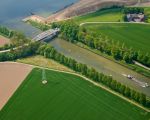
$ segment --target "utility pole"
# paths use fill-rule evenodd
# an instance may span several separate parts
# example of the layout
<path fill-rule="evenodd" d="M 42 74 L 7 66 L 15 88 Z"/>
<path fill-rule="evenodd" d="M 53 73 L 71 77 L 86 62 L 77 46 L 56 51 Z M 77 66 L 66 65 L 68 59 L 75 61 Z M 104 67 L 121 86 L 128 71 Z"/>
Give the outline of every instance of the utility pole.
<path fill-rule="evenodd" d="M 42 84 L 47 84 L 48 82 L 46 76 L 46 70 L 45 72 L 46 62 L 44 66 L 43 64 L 42 73 Z"/>

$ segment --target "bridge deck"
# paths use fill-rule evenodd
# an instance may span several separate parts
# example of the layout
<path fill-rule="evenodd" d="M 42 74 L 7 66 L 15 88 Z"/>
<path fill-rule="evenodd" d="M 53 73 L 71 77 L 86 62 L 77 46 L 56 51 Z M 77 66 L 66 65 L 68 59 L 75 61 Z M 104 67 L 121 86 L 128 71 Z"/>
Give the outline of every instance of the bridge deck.
<path fill-rule="evenodd" d="M 56 36 L 60 30 L 57 28 L 55 29 L 51 29 L 44 32 L 34 37 L 33 40 L 38 41 L 46 39 L 44 38 L 52 37 Z"/>

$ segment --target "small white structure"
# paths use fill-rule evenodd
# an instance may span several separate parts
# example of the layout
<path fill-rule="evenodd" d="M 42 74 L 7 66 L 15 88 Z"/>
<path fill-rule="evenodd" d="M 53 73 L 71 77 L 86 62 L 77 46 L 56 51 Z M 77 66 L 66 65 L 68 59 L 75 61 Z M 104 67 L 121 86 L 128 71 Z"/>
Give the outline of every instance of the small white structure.
<path fill-rule="evenodd" d="M 43 84 L 47 84 L 49 82 L 47 80 L 43 80 L 42 83 Z"/>

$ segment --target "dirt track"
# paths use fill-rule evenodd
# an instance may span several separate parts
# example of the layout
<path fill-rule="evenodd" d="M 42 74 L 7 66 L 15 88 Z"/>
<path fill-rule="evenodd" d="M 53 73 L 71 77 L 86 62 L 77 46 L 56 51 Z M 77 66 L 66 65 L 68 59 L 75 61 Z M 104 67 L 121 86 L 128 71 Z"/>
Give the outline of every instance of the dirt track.
<path fill-rule="evenodd" d="M 13 94 L 22 82 L 30 72 L 32 69 L 32 67 L 27 65 L 16 63 L 9 63 L 5 62 L 7 63 L 0 63 L 0 111 L 2 108 Z"/>
<path fill-rule="evenodd" d="M 2 46 L 6 44 L 7 43 L 9 43 L 9 40 L 6 38 L 0 35 L 0 46 Z"/>

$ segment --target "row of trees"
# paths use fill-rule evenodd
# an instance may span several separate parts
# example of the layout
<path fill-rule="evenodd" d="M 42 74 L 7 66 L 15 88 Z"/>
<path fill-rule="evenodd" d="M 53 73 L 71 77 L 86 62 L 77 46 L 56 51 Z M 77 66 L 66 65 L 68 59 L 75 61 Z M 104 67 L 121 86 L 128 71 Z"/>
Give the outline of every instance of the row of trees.
<path fill-rule="evenodd" d="M 150 108 L 150 100 L 145 94 L 141 93 L 138 92 L 118 82 L 111 77 L 109 76 L 107 76 L 102 73 L 97 72 L 95 69 L 91 68 L 90 69 L 87 65 L 80 63 L 79 64 L 76 60 L 66 57 L 62 54 L 56 51 L 54 48 L 47 44 L 38 42 L 31 42 L 27 45 L 25 45 L 17 49 L 13 50 L 13 48 L 10 52 L 4 53 L 0 53 L 0 61 L 9 61 L 25 57 L 37 54 L 44 56 L 44 57 L 52 59 L 72 69 L 73 70 L 82 74 L 96 82 L 101 83 L 115 91 L 129 98 L 130 99 L 134 100 L 140 104 L 142 105 Z"/>
<path fill-rule="evenodd" d="M 143 13 L 144 15 L 144 8 L 140 7 L 125 7 L 123 11 L 125 15 L 126 14 L 136 14 Z"/>
<path fill-rule="evenodd" d="M 13 48 L 9 51 L 11 52 L 0 53 L 0 60 L 1 62 L 6 61 L 10 61 L 15 60 L 21 58 L 28 57 L 26 56 L 31 56 L 35 54 L 36 54 L 36 52 L 38 49 L 41 43 L 37 42 L 32 42 L 27 45 L 22 46 L 17 48 L 17 49 L 14 50 Z"/>
<path fill-rule="evenodd" d="M 87 31 L 84 27 L 80 28 L 79 27 L 78 25 L 71 21 L 69 22 L 57 23 L 53 23 L 52 27 L 57 27 L 61 28 L 61 37 L 66 40 L 73 42 L 77 42 L 75 41 L 81 42 L 86 45 L 90 47 L 98 50 L 102 52 L 103 53 L 110 55 L 114 57 L 114 59 L 119 60 L 123 60 L 127 63 L 132 64 L 130 63 L 134 63 L 134 61 L 138 61 L 143 64 L 149 67 L 150 67 L 150 55 L 148 54 L 144 55 L 140 52 L 135 51 L 132 49 L 127 48 L 124 44 L 116 43 L 106 37 L 107 36 L 101 35 L 97 35 L 96 32 Z"/>

